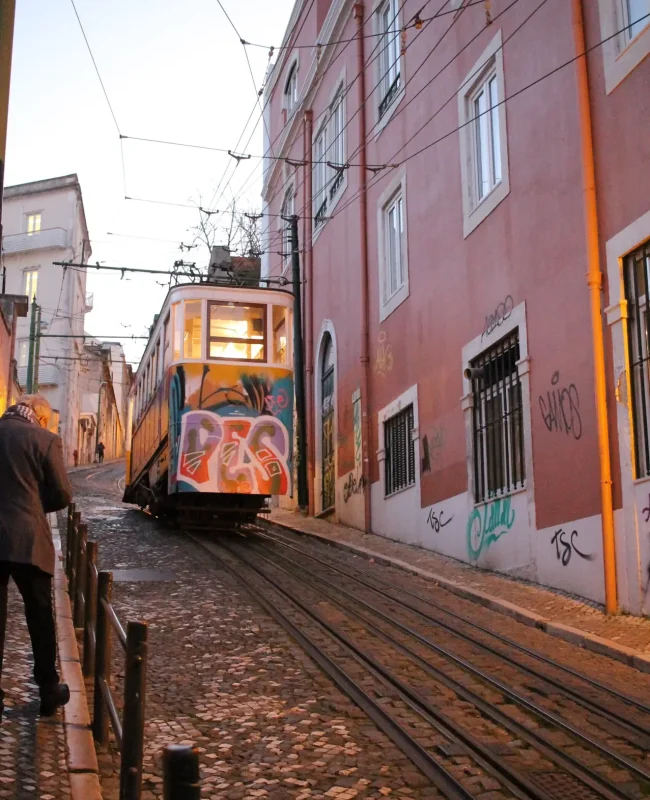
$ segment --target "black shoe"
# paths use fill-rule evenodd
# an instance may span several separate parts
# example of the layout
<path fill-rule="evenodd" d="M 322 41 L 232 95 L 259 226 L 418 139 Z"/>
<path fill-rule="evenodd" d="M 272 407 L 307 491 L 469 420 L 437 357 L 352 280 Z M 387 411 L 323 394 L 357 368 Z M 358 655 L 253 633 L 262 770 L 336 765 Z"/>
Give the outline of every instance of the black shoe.
<path fill-rule="evenodd" d="M 58 708 L 66 705 L 70 699 L 70 691 L 68 685 L 64 683 L 60 683 L 52 688 L 41 692 L 41 697 L 40 716 L 52 716 Z"/>

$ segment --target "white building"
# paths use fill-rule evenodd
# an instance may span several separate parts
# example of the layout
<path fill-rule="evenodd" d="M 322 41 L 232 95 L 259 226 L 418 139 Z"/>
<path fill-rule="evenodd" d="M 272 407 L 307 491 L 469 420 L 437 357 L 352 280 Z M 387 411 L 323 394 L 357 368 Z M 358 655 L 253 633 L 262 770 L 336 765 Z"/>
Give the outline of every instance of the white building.
<path fill-rule="evenodd" d="M 15 356 L 18 363 L 19 380 L 22 387 L 26 386 L 32 297 L 41 308 L 40 358 L 38 364 L 38 388 L 59 412 L 60 428 L 67 464 L 73 464 L 73 452 L 78 446 L 81 393 L 80 381 L 84 348 L 84 317 L 92 309 L 92 296 L 86 294 L 86 270 L 82 268 L 63 268 L 52 263 L 59 261 L 85 262 L 92 256 L 80 185 L 76 174 L 7 187 L 4 191 L 2 257 L 6 280 L 5 291 L 11 294 L 26 294 L 30 300 L 30 312 L 27 317 L 18 320 Z"/>

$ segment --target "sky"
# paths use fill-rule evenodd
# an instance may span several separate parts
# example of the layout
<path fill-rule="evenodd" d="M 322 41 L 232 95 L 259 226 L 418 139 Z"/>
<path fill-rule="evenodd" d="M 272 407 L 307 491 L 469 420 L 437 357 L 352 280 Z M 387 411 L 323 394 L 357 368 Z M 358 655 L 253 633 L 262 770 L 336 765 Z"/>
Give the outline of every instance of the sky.
<path fill-rule="evenodd" d="M 124 175 L 119 135 L 151 138 L 234 149 L 257 100 L 241 43 L 215 0 L 74 0 L 114 114 L 113 118 L 87 48 L 71 0 L 17 0 L 6 157 L 5 186 L 77 172 L 80 181 L 92 247 L 91 263 L 168 270 L 181 258 L 205 268 L 209 255 L 205 246 L 181 253 L 179 242 L 190 243 L 200 215 L 196 209 L 125 200 L 124 196 L 223 209 L 249 183 L 237 204 L 244 208 L 260 208 L 261 166 L 256 158 L 241 163 L 232 175 L 235 163 L 227 154 L 122 139 Z M 118 272 L 88 271 L 88 291 L 94 293 L 94 310 L 86 316 L 86 331 L 103 339 L 145 334 L 166 297 L 169 277 L 128 274 L 121 280 Z M 250 42 L 279 46 L 290 16 L 294 0 L 221 0 L 242 37 Z M 262 126 L 258 107 L 238 149 L 239 153 L 252 133 L 246 153 L 262 154 Z M 247 47 L 256 87 L 261 87 L 268 64 L 268 48 Z M 144 340 L 123 341 L 128 360 L 137 361 L 145 348 Z M 216 198 L 215 192 L 226 169 L 226 178 Z"/>

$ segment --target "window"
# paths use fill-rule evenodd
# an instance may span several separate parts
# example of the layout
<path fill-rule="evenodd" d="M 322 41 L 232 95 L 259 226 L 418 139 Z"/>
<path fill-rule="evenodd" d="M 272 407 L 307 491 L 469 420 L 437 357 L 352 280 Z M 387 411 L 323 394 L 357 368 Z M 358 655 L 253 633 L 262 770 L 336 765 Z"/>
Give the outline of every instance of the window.
<path fill-rule="evenodd" d="M 29 345 L 29 340 L 18 340 L 16 348 L 16 359 L 18 367 L 26 367 L 28 363 Z"/>
<path fill-rule="evenodd" d="M 464 237 L 468 236 L 505 198 L 509 192 L 506 113 L 501 30 L 499 31 L 461 85 L 458 95 L 461 172 L 463 188 L 463 219 Z"/>
<path fill-rule="evenodd" d="M 403 197 L 400 193 L 391 200 L 384 210 L 385 265 L 384 286 L 384 297 L 387 301 L 394 296 L 404 283 L 403 257 L 404 235 Z"/>
<path fill-rule="evenodd" d="M 383 116 L 398 93 L 401 85 L 400 66 L 400 52 L 398 7 L 397 0 L 388 0 L 378 10 L 379 34 L 380 38 L 379 47 L 380 92 L 379 117 Z"/>
<path fill-rule="evenodd" d="M 620 0 L 621 6 L 621 15 L 622 27 L 624 27 L 624 38 L 626 42 L 632 41 L 650 22 L 650 0 Z"/>
<path fill-rule="evenodd" d="M 273 363 L 286 365 L 288 362 L 288 355 L 287 346 L 288 342 L 287 335 L 287 324 L 288 308 L 280 306 L 273 306 Z"/>
<path fill-rule="evenodd" d="M 27 295 L 29 303 L 36 298 L 38 278 L 38 270 L 28 270 L 24 272 L 25 278 L 25 294 Z"/>
<path fill-rule="evenodd" d="M 298 65 L 295 61 L 290 70 L 285 86 L 284 94 L 285 98 L 285 106 L 287 110 L 287 115 L 291 115 L 297 104 L 298 100 L 297 77 Z"/>
<path fill-rule="evenodd" d="M 290 187 L 285 194 L 281 210 L 281 217 L 286 219 L 281 219 L 282 229 L 282 257 L 283 271 L 288 270 L 291 264 L 291 255 L 293 246 L 291 233 L 289 224 L 286 220 L 295 214 L 295 200 L 293 187 Z"/>
<path fill-rule="evenodd" d="M 314 207 L 313 211 L 315 228 L 324 221 L 327 209 L 328 191 L 327 182 L 330 169 L 327 165 L 328 154 L 327 139 L 328 125 L 327 121 L 322 127 L 314 143 L 313 150 L 313 183 L 312 190 Z"/>
<path fill-rule="evenodd" d="M 639 66 L 650 53 L 650 0 L 598 0 L 600 21 L 601 47 L 604 66 L 605 88 L 609 95 L 619 84 Z"/>
<path fill-rule="evenodd" d="M 171 336 L 170 315 L 168 315 L 164 325 L 164 334 L 163 357 L 163 368 L 165 369 L 169 366 L 171 359 Z"/>
<path fill-rule="evenodd" d="M 28 235 L 32 235 L 41 231 L 41 213 L 33 213 L 27 215 L 27 231 Z"/>
<path fill-rule="evenodd" d="M 266 326 L 266 305 L 246 305 L 239 303 L 222 303 L 210 302 L 209 307 L 209 357 L 217 359 L 244 360 L 265 360 Z"/>
<path fill-rule="evenodd" d="M 472 423 L 474 483 L 474 498 L 477 503 L 508 493 L 524 486 L 525 476 L 522 395 L 517 365 L 520 356 L 518 330 L 517 328 L 492 347 L 470 362 L 473 404 Z"/>
<path fill-rule="evenodd" d="M 416 480 L 415 467 L 415 447 L 413 439 L 414 421 L 413 406 L 412 404 L 384 422 L 385 474 L 385 495 L 388 496 L 415 484 Z"/>
<path fill-rule="evenodd" d="M 177 362 L 181 357 L 181 318 L 180 309 L 181 304 L 178 302 L 173 304 L 171 310 L 173 345 L 172 354 L 172 360 Z"/>
<path fill-rule="evenodd" d="M 476 200 L 480 202 L 489 193 L 500 183 L 502 175 L 501 168 L 501 148 L 499 128 L 498 108 L 499 98 L 496 73 L 492 70 L 473 96 L 471 102 L 473 117 L 472 131 L 475 166 L 475 182 Z"/>
<path fill-rule="evenodd" d="M 650 475 L 650 348 L 649 313 L 650 293 L 649 289 L 650 273 L 650 240 L 625 258 L 624 265 L 624 284 L 628 310 L 628 334 L 632 395 L 632 407 L 634 431 L 635 465 L 635 478 L 640 478 Z"/>
<path fill-rule="evenodd" d="M 201 359 L 201 300 L 195 301 L 187 301 L 184 305 L 184 358 L 191 359 Z"/>
<path fill-rule="evenodd" d="M 385 319 L 409 296 L 408 265 L 408 252 L 406 182 L 404 170 L 386 189 L 379 200 L 378 211 L 379 250 L 380 322 Z"/>
<path fill-rule="evenodd" d="M 313 149 L 313 182 L 312 186 L 314 226 L 316 228 L 325 220 L 328 209 L 344 183 L 345 170 L 343 168 L 345 164 L 344 111 L 344 92 L 342 86 L 337 93 L 333 102 L 327 112 L 326 117 L 314 142 Z"/>

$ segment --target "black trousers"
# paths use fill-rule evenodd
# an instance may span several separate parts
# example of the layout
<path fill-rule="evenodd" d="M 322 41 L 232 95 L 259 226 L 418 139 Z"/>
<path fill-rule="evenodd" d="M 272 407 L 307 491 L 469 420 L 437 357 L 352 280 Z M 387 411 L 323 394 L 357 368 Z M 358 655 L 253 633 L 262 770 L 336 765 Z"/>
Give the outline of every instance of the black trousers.
<path fill-rule="evenodd" d="M 34 679 L 40 690 L 45 692 L 59 683 L 59 675 L 56 668 L 57 658 L 56 629 L 52 598 L 52 576 L 32 565 L 0 561 L 0 677 L 2 672 L 8 605 L 8 586 L 9 576 L 13 578 L 22 596 L 34 659 Z M 0 691 L 0 702 L 4 696 L 4 692 Z"/>

